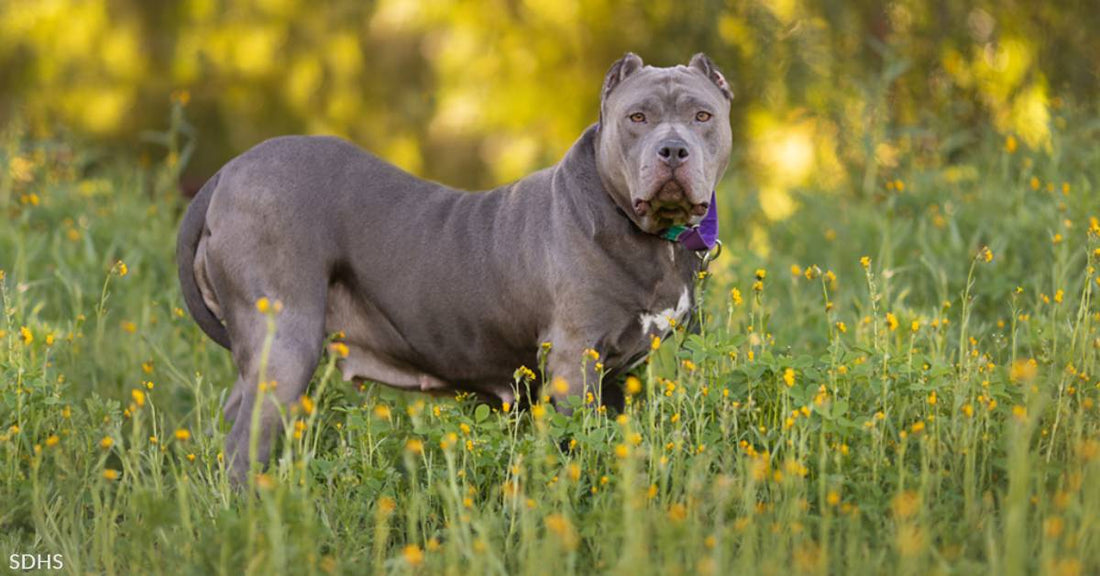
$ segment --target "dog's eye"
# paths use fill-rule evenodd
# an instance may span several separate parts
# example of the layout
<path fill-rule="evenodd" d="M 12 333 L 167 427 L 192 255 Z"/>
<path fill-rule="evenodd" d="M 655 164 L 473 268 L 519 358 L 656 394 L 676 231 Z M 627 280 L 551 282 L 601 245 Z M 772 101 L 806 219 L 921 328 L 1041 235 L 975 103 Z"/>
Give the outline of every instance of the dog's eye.
<path fill-rule="evenodd" d="M 709 112 L 703 111 L 699 111 L 695 116 L 696 121 L 701 122 L 706 122 L 710 120 L 712 116 Z"/>
<path fill-rule="evenodd" d="M 629 118 L 632 122 L 637 123 L 645 122 L 646 118 L 644 114 L 639 112 L 637 112 L 630 115 Z"/>

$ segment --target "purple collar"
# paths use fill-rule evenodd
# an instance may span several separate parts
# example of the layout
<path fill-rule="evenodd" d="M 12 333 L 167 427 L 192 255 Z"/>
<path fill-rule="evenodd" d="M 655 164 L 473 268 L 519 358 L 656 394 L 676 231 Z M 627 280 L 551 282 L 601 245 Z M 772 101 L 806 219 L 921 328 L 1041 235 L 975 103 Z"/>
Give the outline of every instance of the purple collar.
<path fill-rule="evenodd" d="M 718 218 L 716 204 L 716 192 L 712 191 L 709 208 L 703 219 L 697 226 L 689 227 L 676 225 L 665 230 L 659 236 L 671 241 L 678 241 L 687 248 L 694 251 L 708 251 L 714 248 L 718 239 Z"/>

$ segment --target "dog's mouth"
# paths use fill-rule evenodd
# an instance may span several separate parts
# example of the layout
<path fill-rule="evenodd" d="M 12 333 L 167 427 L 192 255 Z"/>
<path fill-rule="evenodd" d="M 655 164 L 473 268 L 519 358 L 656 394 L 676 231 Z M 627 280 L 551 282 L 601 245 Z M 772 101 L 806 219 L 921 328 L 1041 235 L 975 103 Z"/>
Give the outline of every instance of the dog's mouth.
<path fill-rule="evenodd" d="M 668 221 L 676 223 L 686 222 L 690 218 L 686 206 L 681 203 L 676 205 L 666 205 L 658 207 L 654 212 L 654 216 L 657 220 Z"/>
<path fill-rule="evenodd" d="M 634 210 L 636 215 L 643 218 L 649 217 L 654 228 L 658 230 L 678 225 L 685 225 L 703 216 L 707 211 L 708 203 L 693 203 L 689 200 L 688 195 L 682 184 L 673 177 L 660 186 L 654 194 L 648 199 L 634 199 Z"/>

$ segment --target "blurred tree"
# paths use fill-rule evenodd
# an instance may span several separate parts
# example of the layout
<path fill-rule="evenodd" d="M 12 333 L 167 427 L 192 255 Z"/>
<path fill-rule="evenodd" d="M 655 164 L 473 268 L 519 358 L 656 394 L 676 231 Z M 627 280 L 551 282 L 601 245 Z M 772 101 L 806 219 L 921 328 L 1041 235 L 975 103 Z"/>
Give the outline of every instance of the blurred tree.
<path fill-rule="evenodd" d="M 748 168 L 760 190 L 760 207 L 768 218 L 783 218 L 795 208 L 790 191 L 811 181 L 823 188 L 864 194 L 899 162 L 929 162 L 951 155 L 970 131 L 988 125 L 1035 148 L 1050 144 L 1049 107 L 1071 100 L 1095 107 L 1100 68 L 1099 13 L 1093 0 L 1063 0 L 1058 2 L 902 0 L 884 3 L 868 0 L 637 1 L 579 0 L 341 0 L 320 3 L 301 0 L 0 0 L 0 123 L 22 118 L 38 134 L 70 129 L 85 138 L 132 147 L 141 131 L 165 126 L 172 91 L 188 90 L 190 119 L 199 129 L 199 147 L 189 170 L 196 181 L 206 177 L 230 157 L 265 138 L 284 133 L 328 133 L 346 136 L 413 172 L 458 186 L 478 188 L 510 180 L 556 160 L 597 113 L 599 84 L 608 65 L 628 49 L 656 66 L 685 63 L 695 51 L 707 51 L 733 82 L 737 168 Z"/>

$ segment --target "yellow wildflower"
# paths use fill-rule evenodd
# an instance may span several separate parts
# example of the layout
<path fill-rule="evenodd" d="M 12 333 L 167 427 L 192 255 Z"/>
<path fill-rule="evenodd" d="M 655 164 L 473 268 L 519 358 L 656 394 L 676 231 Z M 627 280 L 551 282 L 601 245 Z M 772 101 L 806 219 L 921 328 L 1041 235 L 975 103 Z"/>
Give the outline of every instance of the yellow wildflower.
<path fill-rule="evenodd" d="M 514 376 L 515 380 L 533 381 L 536 377 L 535 373 L 529 368 L 525 366 L 521 366 L 516 372 Z"/>
<path fill-rule="evenodd" d="M 574 549 L 578 543 L 578 537 L 571 523 L 566 517 L 561 514 L 556 513 L 548 516 L 543 520 L 548 531 L 556 535 L 567 549 Z"/>
<path fill-rule="evenodd" d="M 391 418 L 391 410 L 387 405 L 383 404 L 379 404 L 374 407 L 373 412 L 374 416 L 379 419 L 388 420 Z"/>
<path fill-rule="evenodd" d="M 329 345 L 329 349 L 331 353 L 340 358 L 347 358 L 349 354 L 349 348 L 345 343 L 341 342 L 334 342 Z"/>
<path fill-rule="evenodd" d="M 255 480 L 256 486 L 262 490 L 272 490 L 275 486 L 275 482 L 271 475 L 264 473 L 260 473 L 256 475 Z"/>
<path fill-rule="evenodd" d="M 412 567 L 416 567 L 423 563 L 424 555 L 418 545 L 412 544 L 404 547 L 402 554 L 405 561 Z"/>

